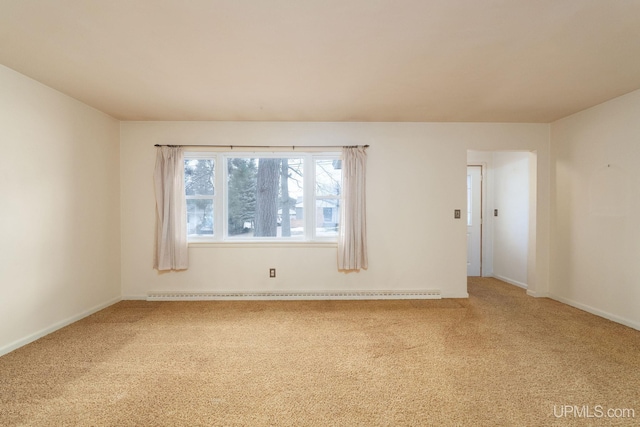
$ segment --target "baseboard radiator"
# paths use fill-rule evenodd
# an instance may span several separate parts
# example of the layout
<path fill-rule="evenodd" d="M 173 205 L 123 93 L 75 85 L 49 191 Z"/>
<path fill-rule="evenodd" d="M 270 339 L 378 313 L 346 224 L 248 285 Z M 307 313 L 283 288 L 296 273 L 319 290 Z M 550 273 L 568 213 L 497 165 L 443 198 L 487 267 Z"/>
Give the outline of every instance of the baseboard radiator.
<path fill-rule="evenodd" d="M 441 299 L 441 294 L 439 290 L 428 290 L 426 291 L 333 291 L 313 292 L 291 291 L 275 291 L 255 292 L 247 291 L 243 292 L 239 291 L 235 292 L 179 292 L 159 291 L 148 292 L 147 301 L 192 301 L 215 300 L 356 300 L 409 299 Z"/>

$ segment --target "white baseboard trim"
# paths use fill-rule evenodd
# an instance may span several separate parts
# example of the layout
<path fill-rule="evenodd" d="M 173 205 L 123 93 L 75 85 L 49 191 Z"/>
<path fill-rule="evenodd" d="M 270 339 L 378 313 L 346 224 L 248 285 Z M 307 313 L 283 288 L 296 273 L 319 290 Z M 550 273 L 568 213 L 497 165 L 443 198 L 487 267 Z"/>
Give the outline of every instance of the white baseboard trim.
<path fill-rule="evenodd" d="M 527 293 L 527 295 L 532 297 L 539 298 L 549 297 L 549 294 L 545 292 L 544 293 L 531 290 L 528 289 L 526 293 Z"/>
<path fill-rule="evenodd" d="M 495 274 L 492 277 L 505 282 L 521 288 L 526 289 L 528 288 L 528 285 L 524 283 L 515 280 L 502 276 Z"/>
<path fill-rule="evenodd" d="M 552 299 L 571 306 L 595 315 L 612 321 L 632 328 L 640 331 L 640 323 L 635 321 L 630 320 L 595 308 L 572 300 L 570 299 L 551 294 L 547 296 Z"/>
<path fill-rule="evenodd" d="M 147 295 L 124 295 L 126 296 L 122 296 L 122 300 L 141 300 L 146 301 L 147 299 Z"/>
<path fill-rule="evenodd" d="M 417 290 L 401 291 L 394 291 L 266 291 L 262 292 L 250 291 L 208 292 L 197 291 L 193 292 L 172 291 L 152 291 L 146 296 L 146 301 L 187 301 L 210 300 L 370 300 L 393 299 L 441 299 L 441 294 L 439 290 L 431 290 L 421 291 Z"/>
<path fill-rule="evenodd" d="M 78 314 L 65 319 L 39 331 L 26 337 L 20 339 L 0 348 L 0 356 L 7 354 L 19 348 L 60 329 L 86 317 L 120 301 L 121 297 L 116 297 L 106 302 L 93 307 Z"/>

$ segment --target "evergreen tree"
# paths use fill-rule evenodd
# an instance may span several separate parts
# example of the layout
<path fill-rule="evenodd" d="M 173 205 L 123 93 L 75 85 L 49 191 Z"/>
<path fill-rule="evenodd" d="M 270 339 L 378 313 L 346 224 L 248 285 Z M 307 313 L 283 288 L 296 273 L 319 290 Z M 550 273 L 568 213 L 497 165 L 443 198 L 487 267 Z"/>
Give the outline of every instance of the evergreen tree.
<path fill-rule="evenodd" d="M 229 235 L 235 235 L 245 233 L 245 223 L 253 223 L 256 210 L 256 167 L 254 159 L 236 158 L 228 160 L 228 231 Z"/>
<path fill-rule="evenodd" d="M 185 194 L 189 196 L 196 195 L 207 195 L 212 196 L 214 193 L 214 161 L 207 159 L 191 159 L 185 161 L 184 173 L 185 177 Z M 199 217 L 195 232 L 199 234 L 205 229 L 212 230 L 213 207 L 210 200 L 198 199 L 191 199 L 187 204 L 188 214 L 197 214 Z"/>

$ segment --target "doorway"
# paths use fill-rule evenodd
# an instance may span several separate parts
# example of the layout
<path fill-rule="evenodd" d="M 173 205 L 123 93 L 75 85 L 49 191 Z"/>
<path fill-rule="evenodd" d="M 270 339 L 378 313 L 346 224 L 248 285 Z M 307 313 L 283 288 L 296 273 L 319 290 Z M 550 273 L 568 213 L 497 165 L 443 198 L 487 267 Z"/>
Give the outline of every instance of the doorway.
<path fill-rule="evenodd" d="M 467 241 L 467 276 L 494 277 L 511 284 L 527 289 L 535 289 L 537 208 L 537 156 L 535 152 L 521 151 L 479 151 L 469 150 L 467 158 L 467 198 L 468 202 Z"/>

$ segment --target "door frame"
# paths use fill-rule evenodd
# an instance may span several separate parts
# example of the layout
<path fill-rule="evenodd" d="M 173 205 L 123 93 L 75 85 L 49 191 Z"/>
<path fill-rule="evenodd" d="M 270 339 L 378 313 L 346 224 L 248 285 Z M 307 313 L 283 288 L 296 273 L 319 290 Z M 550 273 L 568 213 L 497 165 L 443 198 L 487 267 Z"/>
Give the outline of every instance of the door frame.
<path fill-rule="evenodd" d="M 540 264 L 540 256 L 546 259 L 544 251 L 540 246 L 539 238 L 545 238 L 544 234 L 540 234 L 540 228 L 545 226 L 545 223 L 539 224 L 539 211 L 541 204 L 539 198 L 540 162 L 538 158 L 538 150 L 512 149 L 497 149 L 487 150 L 468 148 L 467 153 L 472 152 L 485 155 L 502 152 L 526 152 L 530 154 L 529 171 L 529 220 L 528 229 L 529 237 L 527 267 L 527 295 L 534 297 L 548 297 L 547 271 Z M 492 192 L 487 190 L 493 186 L 493 174 L 489 166 L 493 167 L 491 160 L 484 160 L 479 156 L 470 161 L 468 153 L 466 165 L 482 165 L 483 169 L 482 197 L 483 211 L 482 262 L 482 277 L 493 277 L 493 211 L 495 203 Z"/>
<path fill-rule="evenodd" d="M 486 202 L 485 197 L 486 193 L 485 189 L 486 181 L 486 163 L 482 162 L 481 163 L 476 162 L 472 163 L 468 163 L 466 168 L 473 167 L 479 167 L 480 169 L 481 182 L 480 183 L 480 277 L 483 277 L 484 255 L 485 243 L 484 239 L 485 211 Z"/>

